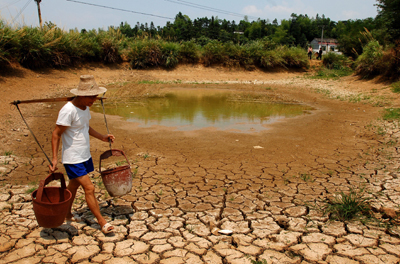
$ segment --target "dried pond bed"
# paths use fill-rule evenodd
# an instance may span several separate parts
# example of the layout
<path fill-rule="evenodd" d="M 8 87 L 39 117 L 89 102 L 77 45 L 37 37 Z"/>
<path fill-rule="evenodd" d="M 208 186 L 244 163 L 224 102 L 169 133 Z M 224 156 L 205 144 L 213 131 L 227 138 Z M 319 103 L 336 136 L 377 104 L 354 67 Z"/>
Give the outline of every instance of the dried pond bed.
<path fill-rule="evenodd" d="M 399 262 L 400 242 L 397 226 L 391 229 L 358 222 L 329 222 L 328 218 L 304 203 L 358 186 L 365 188 L 375 200 L 373 207 L 376 212 L 392 209 L 396 213 L 399 203 L 398 154 L 397 147 L 400 131 L 396 124 L 377 121 L 381 114 L 381 108 L 366 104 L 330 99 L 315 90 L 316 85 L 342 92 L 366 93 L 387 98 L 385 102 L 398 105 L 397 99 L 391 99 L 384 85 L 350 79 L 328 83 L 279 74 L 226 72 L 197 69 L 189 74 L 190 67 L 170 72 L 157 71 L 133 72 L 122 69 L 113 70 L 97 68 L 76 70 L 95 74 L 101 83 L 148 80 L 172 81 L 178 79 L 192 82 L 201 78 L 208 81 L 233 81 L 231 89 L 261 89 L 265 83 L 273 83 L 278 92 L 317 108 L 314 114 L 275 124 L 267 132 L 251 135 L 246 135 L 214 131 L 179 132 L 162 129 L 134 129 L 118 117 L 109 117 L 110 128 L 117 138 L 115 147 L 124 150 L 132 161 L 135 175 L 133 191 L 128 195 L 115 199 L 108 197 L 102 186 L 97 172 L 93 174 L 103 212 L 116 227 L 115 235 L 105 237 L 99 230 L 79 193 L 74 208 L 86 221 L 80 224 L 67 224 L 55 229 L 43 229 L 37 226 L 31 207 L 30 195 L 25 192 L 36 185 L 24 185 L 46 176 L 45 160 L 34 144 L 15 111 L 8 110 L 3 113 L 2 138 L 2 152 L 10 155 L 0 158 L 6 171 L 2 175 L 4 188 L 1 195 L 0 246 L 0 260 L 5 263 L 24 261 L 35 263 L 45 262 L 72 263 L 248 263 L 252 260 L 265 260 L 269 263 L 395 263 Z M 26 93 L 24 84 L 31 83 L 30 89 L 36 89 L 37 94 L 51 93 L 60 95 L 76 84 L 76 75 L 69 71 L 48 73 L 45 80 L 29 73 L 23 80 L 16 77 L 7 77 L 4 91 L 15 89 L 16 95 L 1 94 L 6 103 Z M 29 111 L 28 118 L 41 141 L 49 152 L 49 138 L 59 105 L 39 105 Z M 92 155 L 98 163 L 98 156 L 108 147 L 104 143 L 92 141 Z M 97 129 L 105 128 L 102 114 L 93 114 L 92 125 Z M 232 236 L 220 235 L 218 229 L 233 230 Z M 250 78 L 264 83 L 246 83 Z"/>

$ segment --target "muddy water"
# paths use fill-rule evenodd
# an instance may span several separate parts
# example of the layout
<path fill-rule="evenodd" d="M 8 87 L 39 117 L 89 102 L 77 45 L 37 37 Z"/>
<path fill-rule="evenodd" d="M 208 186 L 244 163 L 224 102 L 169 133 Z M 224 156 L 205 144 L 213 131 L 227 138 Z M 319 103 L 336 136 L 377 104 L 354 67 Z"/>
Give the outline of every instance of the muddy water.
<path fill-rule="evenodd" d="M 206 128 L 212 128 L 225 131 L 246 132 L 258 132 L 267 129 L 266 125 L 288 117 L 292 117 L 309 113 L 312 108 L 306 105 L 296 104 L 291 104 L 269 100 L 264 97 L 260 98 L 259 95 L 226 90 L 196 89 L 173 89 L 161 95 L 153 96 L 138 100 L 133 98 L 125 102 L 113 103 L 105 103 L 105 114 L 122 116 L 126 121 L 137 123 L 139 127 L 163 126 L 182 131 L 196 130 Z M 90 109 L 96 112 L 103 112 L 102 108 L 99 104 Z"/>

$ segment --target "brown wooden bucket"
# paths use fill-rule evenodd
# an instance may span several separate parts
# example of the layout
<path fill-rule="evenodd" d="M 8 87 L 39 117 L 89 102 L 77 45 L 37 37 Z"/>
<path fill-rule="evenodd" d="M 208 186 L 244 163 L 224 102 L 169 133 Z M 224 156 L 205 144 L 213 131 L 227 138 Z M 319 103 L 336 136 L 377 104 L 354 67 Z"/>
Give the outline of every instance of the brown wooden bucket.
<path fill-rule="evenodd" d="M 110 149 L 102 154 L 100 157 L 99 166 L 99 170 L 102 177 L 103 183 L 106 189 L 110 196 L 115 197 L 122 196 L 130 192 L 132 188 L 132 174 L 129 161 L 122 150 Z M 102 171 L 101 170 L 101 164 L 102 160 L 112 156 L 124 156 L 128 164 L 129 165 L 120 166 Z"/>
<path fill-rule="evenodd" d="M 45 180 L 41 180 L 39 184 L 39 188 L 32 193 L 33 208 L 38 224 L 43 227 L 48 228 L 53 228 L 62 225 L 68 212 L 70 208 L 71 199 L 72 195 L 70 191 L 66 187 L 63 173 L 51 173 Z M 61 187 L 44 187 L 48 184 L 54 180 L 61 180 Z"/>

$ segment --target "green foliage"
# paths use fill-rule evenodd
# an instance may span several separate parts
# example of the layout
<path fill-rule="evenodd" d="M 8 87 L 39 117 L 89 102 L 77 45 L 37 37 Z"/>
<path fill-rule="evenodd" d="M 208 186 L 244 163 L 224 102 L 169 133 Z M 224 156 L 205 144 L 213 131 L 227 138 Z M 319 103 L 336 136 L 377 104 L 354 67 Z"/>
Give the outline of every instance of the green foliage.
<path fill-rule="evenodd" d="M 393 121 L 400 121 L 400 108 L 389 108 L 384 110 L 383 118 L 384 120 Z"/>
<path fill-rule="evenodd" d="M 284 67 L 285 64 L 282 57 L 279 53 L 274 50 L 265 50 L 267 51 L 263 51 L 260 55 L 260 65 L 264 68 L 269 69 L 279 67 Z"/>
<path fill-rule="evenodd" d="M 199 55 L 200 48 L 196 42 L 194 41 L 185 41 L 187 42 L 182 42 L 181 44 L 179 56 L 179 60 L 186 63 L 195 63 L 199 62 L 200 58 L 200 53 Z"/>
<path fill-rule="evenodd" d="M 210 66 L 214 64 L 222 64 L 226 59 L 227 61 L 228 57 L 223 48 L 223 43 L 220 42 L 215 40 L 212 40 L 205 45 L 202 50 L 202 60 L 205 66 Z"/>
<path fill-rule="evenodd" d="M 18 37 L 19 31 L 14 30 L 7 25 L 2 21 L 0 19 L 0 67 L 6 65 L 8 65 L 13 58 L 12 54 L 14 53 L 16 49 L 18 44 L 17 39 L 18 41 Z"/>
<path fill-rule="evenodd" d="M 371 217 L 371 208 L 369 204 L 370 198 L 366 197 L 363 190 L 358 191 L 350 189 L 349 193 L 340 192 L 330 199 L 326 199 L 322 208 L 323 212 L 330 215 L 330 219 L 335 220 L 344 221 L 348 221 L 352 220 L 356 218 L 361 219 L 366 217 L 369 218 Z"/>
<path fill-rule="evenodd" d="M 395 2 L 400 0 L 378 0 L 381 10 L 379 19 L 352 20 L 336 23 L 328 18 L 317 16 L 313 18 L 303 15 L 292 14 L 290 19 L 281 20 L 281 25 L 275 20 L 271 23 L 266 20 L 249 21 L 245 19 L 238 22 L 219 19 L 215 17 L 191 19 L 186 15 L 178 13 L 173 23 L 169 22 L 163 27 L 155 27 L 153 23 L 149 25 L 138 24 L 133 28 L 125 22 L 118 27 L 110 27 L 106 30 L 75 30 L 65 31 L 50 22 L 45 24 L 42 29 L 31 27 L 12 28 L 0 19 L 0 66 L 8 65 L 12 61 L 17 61 L 25 67 L 33 69 L 48 67 L 64 67 L 83 62 L 92 61 L 107 63 L 117 63 L 127 59 L 133 68 L 138 69 L 157 67 L 174 68 L 180 63 L 202 63 L 206 66 L 221 65 L 228 67 L 243 67 L 249 71 L 257 67 L 268 69 L 277 67 L 296 68 L 307 68 L 309 64 L 304 46 L 320 34 L 320 26 L 324 24 L 324 37 L 338 38 L 344 54 L 356 57 L 360 54 L 356 64 L 358 73 L 365 77 L 380 74 L 397 78 L 400 72 L 400 43 L 396 46 L 388 45 L 388 39 L 385 35 L 388 23 L 384 23 L 384 17 L 389 18 L 388 14 L 397 14 Z M 328 69 L 341 70 L 352 65 L 346 57 L 335 57 L 328 54 L 324 57 L 324 63 Z"/>
<path fill-rule="evenodd" d="M 310 77 L 313 79 L 324 79 L 328 80 L 331 79 L 336 80 L 342 77 L 351 75 L 353 71 L 349 68 L 346 68 L 337 70 L 333 69 L 322 68 L 314 75 Z"/>
<path fill-rule="evenodd" d="M 363 52 L 356 61 L 356 72 L 364 77 L 373 77 L 377 75 L 382 75 L 388 78 L 394 79 L 398 80 L 400 72 L 400 41 L 396 43 L 396 46 L 391 48 L 386 48 L 386 49 L 375 40 L 371 40 L 368 44 L 364 46 Z"/>
<path fill-rule="evenodd" d="M 30 194 L 34 192 L 37 188 L 36 187 L 32 187 L 28 189 L 27 189 L 25 193 L 28 194 Z"/>
<path fill-rule="evenodd" d="M 255 261 L 257 260 L 251 260 L 251 263 L 254 264 L 268 264 L 267 260 L 264 259 L 262 260 Z"/>
<path fill-rule="evenodd" d="M 396 40 L 400 39 L 400 0 L 377 0 L 378 4 L 376 5 L 380 8 L 378 10 L 379 12 L 378 19 L 380 19 L 388 30 L 387 31 L 392 40 Z"/>
<path fill-rule="evenodd" d="M 180 46 L 178 43 L 170 42 L 165 42 L 161 44 L 162 61 L 163 65 L 167 68 L 173 68 L 177 66 L 179 62 Z"/>
<path fill-rule="evenodd" d="M 358 58 L 356 61 L 356 69 L 357 73 L 366 77 L 368 77 L 376 75 L 380 73 L 381 72 L 381 68 L 380 67 L 382 62 L 383 54 L 383 46 L 379 45 L 378 41 L 371 41 L 364 47 L 363 52 Z"/>
<path fill-rule="evenodd" d="M 160 41 L 150 40 L 140 40 L 132 42 L 128 55 L 128 58 L 132 67 L 136 69 L 145 69 L 147 68 L 161 65 L 162 59 L 162 49 Z"/>
<path fill-rule="evenodd" d="M 285 67 L 290 68 L 308 68 L 309 66 L 309 61 L 306 53 L 303 49 L 296 47 L 292 47 L 288 48 L 287 46 L 282 46 L 276 50 L 279 52 L 281 52 L 281 56 L 283 60 Z"/>
<path fill-rule="evenodd" d="M 336 52 L 329 52 L 323 56 L 323 64 L 326 68 L 331 69 L 339 70 L 344 69 L 350 69 L 352 65 L 352 61 L 347 57 L 345 55 L 334 53 Z"/>
<path fill-rule="evenodd" d="M 392 92 L 396 93 L 400 93 L 400 81 L 396 82 L 391 84 L 391 88 Z"/>
<path fill-rule="evenodd" d="M 107 32 L 101 32 L 97 37 L 97 42 L 100 46 L 100 50 L 99 54 L 101 61 L 105 62 L 106 63 L 117 63 L 121 61 L 121 56 L 119 50 L 119 46 L 120 42 L 125 37 L 119 32 L 121 31 L 110 28 Z"/>

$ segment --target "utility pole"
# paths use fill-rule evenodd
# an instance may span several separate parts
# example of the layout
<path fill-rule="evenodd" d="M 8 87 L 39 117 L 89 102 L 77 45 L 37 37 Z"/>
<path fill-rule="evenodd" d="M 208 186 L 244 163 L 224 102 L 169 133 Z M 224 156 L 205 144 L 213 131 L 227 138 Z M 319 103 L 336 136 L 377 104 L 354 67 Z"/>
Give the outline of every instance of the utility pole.
<path fill-rule="evenodd" d="M 321 49 L 323 45 L 323 40 L 324 26 L 326 25 L 321 25 L 322 30 L 321 39 Z"/>
<path fill-rule="evenodd" d="M 37 1 L 38 10 L 38 14 L 39 18 L 40 28 L 42 28 L 42 21 L 40 8 L 40 4 L 41 0 L 35 0 L 36 3 Z"/>

